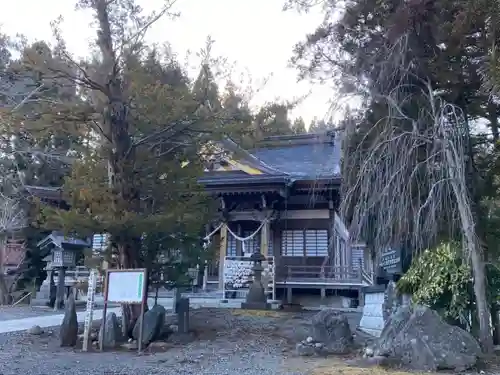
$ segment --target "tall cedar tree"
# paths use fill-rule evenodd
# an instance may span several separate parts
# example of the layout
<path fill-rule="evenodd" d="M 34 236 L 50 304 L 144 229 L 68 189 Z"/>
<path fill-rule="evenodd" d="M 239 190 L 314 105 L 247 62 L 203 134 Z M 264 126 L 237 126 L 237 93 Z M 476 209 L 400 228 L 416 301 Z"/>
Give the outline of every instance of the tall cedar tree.
<path fill-rule="evenodd" d="M 74 134 L 87 135 L 89 149 L 85 156 L 73 164 L 72 176 L 65 183 L 65 194 L 72 207 L 70 211 L 45 209 L 44 218 L 50 225 L 62 227 L 67 231 L 88 234 L 98 231 L 110 233 L 114 249 L 118 255 L 118 266 L 124 268 L 137 268 L 143 265 L 141 236 L 168 231 L 174 238 L 177 233 L 199 231 L 208 211 L 204 195 L 200 193 L 196 180 L 202 170 L 202 160 L 198 157 L 201 146 L 210 136 L 214 137 L 211 124 L 218 121 L 219 113 L 198 112 L 199 105 L 191 93 L 187 80 L 180 70 L 172 61 L 161 61 L 156 51 L 143 44 L 144 35 L 154 22 L 167 13 L 171 6 L 170 1 L 158 12 L 146 16 L 133 0 L 120 0 L 111 2 L 104 0 L 81 0 L 77 6 L 91 11 L 97 24 L 96 47 L 93 60 L 76 62 L 64 47 L 63 37 L 56 28 L 58 59 L 62 59 L 70 70 L 42 57 L 25 62 L 29 68 L 55 81 L 62 79 L 77 84 L 81 100 L 70 105 L 56 101 L 40 104 L 35 114 L 26 115 L 23 119 L 24 126 L 32 131 L 59 128 Z M 129 307 L 126 312 L 131 323 L 137 318 L 140 310 Z"/>

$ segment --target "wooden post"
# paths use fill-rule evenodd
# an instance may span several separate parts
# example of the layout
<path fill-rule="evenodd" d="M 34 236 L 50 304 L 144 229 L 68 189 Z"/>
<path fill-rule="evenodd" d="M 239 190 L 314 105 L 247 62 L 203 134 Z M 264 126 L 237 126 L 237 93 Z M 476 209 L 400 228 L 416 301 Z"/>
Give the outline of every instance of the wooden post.
<path fill-rule="evenodd" d="M 261 242 L 260 246 L 261 254 L 266 257 L 268 256 L 269 240 L 269 222 L 265 222 L 261 230 Z"/>
<path fill-rule="evenodd" d="M 219 265 L 219 289 L 221 289 L 222 291 L 223 286 L 224 262 L 227 251 L 227 240 L 228 230 L 227 225 L 228 224 L 224 223 L 221 228 L 220 232 Z"/>
<path fill-rule="evenodd" d="M 90 337 L 93 317 L 94 303 L 94 298 L 97 281 L 97 270 L 92 269 L 89 276 L 88 281 L 87 302 L 86 309 L 86 313 L 84 323 L 84 335 L 83 346 L 82 350 L 86 352 L 88 348 L 90 341 Z"/>
<path fill-rule="evenodd" d="M 260 247 L 260 251 L 263 256 L 266 257 L 268 256 L 269 236 L 269 222 L 267 221 L 268 215 L 265 215 L 265 219 L 266 221 L 262 227 L 260 235 L 261 240 Z M 264 212 L 267 212 L 267 203 L 264 195 L 263 194 L 261 198 L 262 202 L 262 208 Z"/>
<path fill-rule="evenodd" d="M 242 242 L 240 241 L 236 241 L 236 255 L 239 256 L 243 256 Z M 237 229 L 236 234 L 241 237 L 243 233 L 242 230 L 241 224 L 237 224 Z"/>

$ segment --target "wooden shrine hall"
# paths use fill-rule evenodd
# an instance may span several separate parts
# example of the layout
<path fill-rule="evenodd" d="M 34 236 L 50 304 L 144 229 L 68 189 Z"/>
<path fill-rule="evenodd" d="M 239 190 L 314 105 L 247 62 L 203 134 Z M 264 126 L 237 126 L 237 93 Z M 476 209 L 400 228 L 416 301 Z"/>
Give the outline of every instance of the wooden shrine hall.
<path fill-rule="evenodd" d="M 373 263 L 368 249 L 362 245 L 348 246 L 348 231 L 337 213 L 340 201 L 341 133 L 332 131 L 325 134 L 309 134 L 269 137 L 258 143 L 254 149 L 246 151 L 230 140 L 224 141 L 222 146 L 226 156 L 213 163 L 212 167 L 200 180 L 206 190 L 219 200 L 222 223 L 219 228 L 212 228 L 213 234 L 211 241 L 218 249 L 218 255 L 208 269 L 208 283 L 227 291 L 227 262 L 243 258 L 258 250 L 273 263 L 273 289 L 287 292 L 290 303 L 293 289 L 318 289 L 322 298 L 328 293 L 345 294 L 355 298 L 360 297 L 362 288 L 373 284 Z"/>

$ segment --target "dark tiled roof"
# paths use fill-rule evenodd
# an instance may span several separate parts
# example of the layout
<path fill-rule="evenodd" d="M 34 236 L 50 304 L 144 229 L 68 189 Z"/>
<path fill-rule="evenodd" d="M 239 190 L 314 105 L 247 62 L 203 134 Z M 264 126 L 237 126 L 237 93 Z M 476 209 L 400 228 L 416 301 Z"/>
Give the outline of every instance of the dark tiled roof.
<path fill-rule="evenodd" d="M 63 248 L 67 246 L 86 247 L 90 247 L 91 244 L 90 241 L 78 238 L 66 236 L 62 232 L 54 231 L 51 234 L 37 244 L 37 246 L 45 246 L 50 243 L 54 244 L 56 247 Z"/>
<path fill-rule="evenodd" d="M 332 178 L 340 176 L 341 146 L 341 139 L 338 133 L 335 138 L 328 141 L 318 139 L 316 143 L 313 137 L 309 138 L 310 142 L 305 142 L 304 137 L 300 138 L 300 142 L 287 141 L 278 143 L 276 146 L 264 147 L 252 150 L 251 153 L 266 164 L 274 168 L 295 178 L 302 179 Z"/>

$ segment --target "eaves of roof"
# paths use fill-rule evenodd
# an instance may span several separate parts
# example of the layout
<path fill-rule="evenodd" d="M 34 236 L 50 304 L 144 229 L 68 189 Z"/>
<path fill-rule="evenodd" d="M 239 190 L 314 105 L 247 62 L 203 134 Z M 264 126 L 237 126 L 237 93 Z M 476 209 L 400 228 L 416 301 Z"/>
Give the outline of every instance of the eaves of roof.
<path fill-rule="evenodd" d="M 288 184 L 292 182 L 292 179 L 287 175 L 252 175 L 236 177 L 235 175 L 228 177 L 219 176 L 215 177 L 208 176 L 202 177 L 197 181 L 201 184 L 207 186 L 231 186 L 244 184 L 247 185 L 274 184 Z"/>

